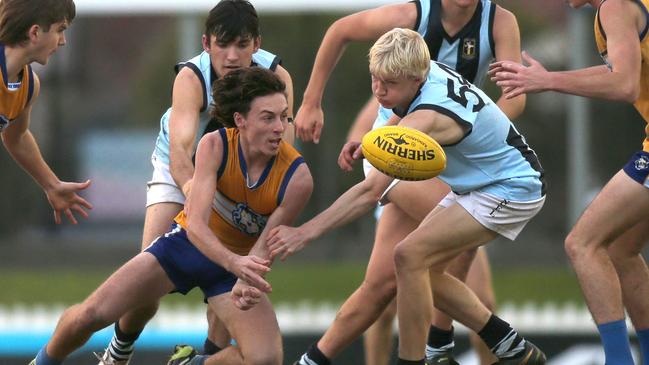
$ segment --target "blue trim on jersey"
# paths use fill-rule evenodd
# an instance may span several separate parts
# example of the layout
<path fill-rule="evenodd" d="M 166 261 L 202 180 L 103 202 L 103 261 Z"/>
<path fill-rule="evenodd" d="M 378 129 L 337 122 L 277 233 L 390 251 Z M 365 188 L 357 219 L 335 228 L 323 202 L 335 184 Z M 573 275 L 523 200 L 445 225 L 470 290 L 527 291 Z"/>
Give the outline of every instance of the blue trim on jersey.
<path fill-rule="evenodd" d="M 302 156 L 300 156 L 293 161 L 289 167 L 286 172 L 283 180 L 280 187 L 277 198 L 277 205 L 279 206 L 283 200 L 285 192 L 289 183 L 291 178 L 299 165 L 305 162 Z"/>
<path fill-rule="evenodd" d="M 636 0 L 636 2 L 641 8 L 644 12 L 645 16 L 645 26 L 644 30 L 640 33 L 640 40 L 644 39 L 649 29 L 649 12 L 647 8 L 646 8 L 641 0 Z"/>
<path fill-rule="evenodd" d="M 222 128 L 218 130 L 218 131 L 222 138 L 223 142 L 223 154 L 221 164 L 217 172 L 217 179 L 221 177 L 222 176 L 225 169 L 226 163 L 227 165 L 229 150 L 229 145 L 227 137 L 227 133 L 225 128 Z"/>
<path fill-rule="evenodd" d="M 495 58 L 496 55 L 495 46 L 495 41 L 493 35 L 493 31 L 495 16 L 496 9 L 497 5 L 496 4 L 492 4 L 490 8 L 488 27 L 489 37 L 489 42 L 492 54 Z"/>
<path fill-rule="evenodd" d="M 470 122 L 462 118 L 451 110 L 438 105 L 428 104 L 420 104 L 413 109 L 411 113 L 420 110 L 432 110 L 439 113 L 444 115 L 454 120 L 463 127 L 468 128 L 464 135 L 461 139 L 456 142 L 449 144 L 441 145 L 444 147 L 457 145 L 470 135 L 473 129 L 473 124 Z"/>
<path fill-rule="evenodd" d="M 34 89 L 34 73 L 33 73 L 31 65 L 28 65 L 28 72 L 30 74 L 25 76 L 29 78 L 28 90 L 28 95 L 26 104 L 30 102 L 33 95 Z M 23 79 L 24 80 L 25 75 L 24 74 Z"/>
<path fill-rule="evenodd" d="M 6 87 L 8 88 L 8 75 L 6 63 L 5 52 L 5 45 L 1 43 L 0 44 L 0 72 L 2 72 L 3 80 Z"/>
<path fill-rule="evenodd" d="M 257 188 L 263 184 L 269 174 L 272 167 L 277 156 L 273 156 L 269 161 L 266 166 L 260 177 L 253 186 L 246 186 L 250 189 L 253 190 Z M 248 178 L 247 167 L 246 163 L 242 149 L 240 139 L 240 135 L 239 138 L 238 148 L 239 162 L 241 171 L 246 179 L 246 185 L 248 182 Z"/>
<path fill-rule="evenodd" d="M 190 62 L 187 62 L 179 66 L 178 73 L 182 68 L 187 67 L 193 71 L 200 81 L 202 89 L 203 99 L 202 108 L 201 106 L 200 112 L 204 112 L 207 108 L 208 104 L 207 95 L 207 89 L 206 84 L 200 69 L 195 64 Z"/>
<path fill-rule="evenodd" d="M 413 29 L 414 31 L 418 31 L 421 23 L 422 17 L 422 6 L 420 2 L 421 1 L 414 0 L 412 1 L 410 1 L 410 2 L 415 4 L 417 12 L 416 21 Z"/>

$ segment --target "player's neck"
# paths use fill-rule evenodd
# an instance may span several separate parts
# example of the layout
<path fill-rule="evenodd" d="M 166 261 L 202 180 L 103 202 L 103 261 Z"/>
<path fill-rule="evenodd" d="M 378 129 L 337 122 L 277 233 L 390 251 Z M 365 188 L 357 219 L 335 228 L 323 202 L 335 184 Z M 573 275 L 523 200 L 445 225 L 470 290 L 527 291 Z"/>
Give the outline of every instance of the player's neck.
<path fill-rule="evenodd" d="M 441 21 L 446 33 L 452 36 L 456 34 L 466 26 L 472 18 L 477 8 L 478 4 L 477 1 L 475 5 L 467 8 L 458 6 L 449 0 L 442 0 L 442 8 Z"/>
<path fill-rule="evenodd" d="M 257 181 L 265 169 L 268 163 L 274 156 L 270 156 L 263 153 L 258 149 L 253 147 L 253 146 L 242 138 L 241 137 L 240 142 L 241 149 L 243 156 L 239 156 L 239 158 L 243 158 L 245 162 L 247 171 L 247 177 L 250 181 L 255 182 Z"/>
<path fill-rule="evenodd" d="M 18 46 L 5 46 L 4 50 L 7 70 L 8 82 L 14 82 L 18 81 L 18 76 L 25 65 L 29 64 L 31 62 L 24 47 Z"/>

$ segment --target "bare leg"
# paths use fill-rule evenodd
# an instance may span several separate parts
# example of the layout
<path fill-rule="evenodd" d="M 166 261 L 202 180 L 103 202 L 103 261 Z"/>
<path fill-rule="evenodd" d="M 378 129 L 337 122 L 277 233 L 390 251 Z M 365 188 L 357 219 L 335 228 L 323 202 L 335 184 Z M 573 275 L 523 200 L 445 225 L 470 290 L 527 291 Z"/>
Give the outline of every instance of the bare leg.
<path fill-rule="evenodd" d="M 649 219 L 645 219 L 626 232 L 612 243 L 608 250 L 611 259 L 619 278 L 621 286 L 624 304 L 636 330 L 649 329 L 649 271 L 641 253 L 642 248 L 648 243 L 649 231 Z"/>
<path fill-rule="evenodd" d="M 221 349 L 225 349 L 230 343 L 231 338 L 225 327 L 221 322 L 216 314 L 211 307 L 208 306 L 206 314 L 208 323 L 208 339 L 217 346 Z"/>
<path fill-rule="evenodd" d="M 467 286 L 459 280 L 444 272 L 448 263 L 463 252 L 476 247 L 495 238 L 497 234 L 486 229 L 476 221 L 461 207 L 456 204 L 446 208 L 436 208 L 417 229 L 396 247 L 395 253 L 398 287 L 398 312 L 400 328 L 399 356 L 403 359 L 412 360 L 424 359 L 425 340 L 429 322 L 431 324 L 433 303 L 431 292 L 432 287 L 437 307 L 460 321 L 473 330 L 480 330 L 487 322 L 491 314 Z"/>
<path fill-rule="evenodd" d="M 205 361 L 205 365 L 236 365 L 240 364 L 253 365 L 281 365 L 283 360 L 282 342 L 276 318 L 271 304 L 266 296 L 255 306 L 251 310 L 242 311 L 233 306 L 229 292 L 208 299 L 210 308 L 216 313 L 232 335 L 237 341 L 238 347 L 231 346 L 211 356 Z"/>
<path fill-rule="evenodd" d="M 393 204 L 389 204 L 385 208 L 377 226 L 376 239 L 363 283 L 345 302 L 341 307 L 333 323 L 317 344 L 319 349 L 329 358 L 333 358 L 356 339 L 378 318 L 395 296 L 396 292 L 396 280 L 392 253 L 395 245 L 416 227 L 418 223 L 410 218 L 402 211 Z"/>
<path fill-rule="evenodd" d="M 491 312 L 495 312 L 496 304 L 495 294 L 492 283 L 492 276 L 486 249 L 480 248 L 469 270 L 466 280 L 467 286 L 477 295 L 480 300 Z M 481 365 L 489 365 L 494 364 L 497 360 L 483 340 L 474 332 L 470 331 L 469 336 L 473 349 L 476 351 Z"/>
<path fill-rule="evenodd" d="M 583 214 L 566 239 L 565 245 L 567 253 L 577 274 L 586 302 L 596 323 L 600 324 L 622 320 L 624 316 L 624 310 L 622 300 L 622 291 L 615 268 L 607 250 L 608 245 L 623 233 L 637 224 L 646 217 L 646 213 L 649 208 L 649 190 L 629 178 L 624 172 L 620 171 L 607 184 Z M 626 278 L 630 273 L 638 278 L 646 276 L 646 266 L 642 265 L 638 267 L 637 263 L 626 269 L 624 274 Z"/>
<path fill-rule="evenodd" d="M 365 333 L 364 339 L 365 361 L 365 365 L 388 365 L 390 360 L 394 341 L 393 328 L 396 311 L 396 300 L 393 299 L 377 320 L 368 329 Z"/>
<path fill-rule="evenodd" d="M 144 226 L 141 246 L 143 250 L 149 246 L 156 238 L 164 234 L 169 230 L 175 216 L 182 210 L 183 206 L 175 203 L 159 203 L 147 207 Z M 143 330 L 146 324 L 156 313 L 159 305 L 159 301 L 154 301 L 136 308 L 132 308 L 119 319 L 119 325 L 123 332 L 128 333 L 137 333 Z"/>
<path fill-rule="evenodd" d="M 95 331 L 105 327 L 116 320 L 130 308 L 155 301 L 173 289 L 174 285 L 169 279 L 153 255 L 146 253 L 141 253 L 121 267 L 81 304 L 73 306 L 64 312 L 58 323 L 54 333 L 47 346 L 47 353 L 51 358 L 63 360 L 72 352 L 83 345 Z"/>

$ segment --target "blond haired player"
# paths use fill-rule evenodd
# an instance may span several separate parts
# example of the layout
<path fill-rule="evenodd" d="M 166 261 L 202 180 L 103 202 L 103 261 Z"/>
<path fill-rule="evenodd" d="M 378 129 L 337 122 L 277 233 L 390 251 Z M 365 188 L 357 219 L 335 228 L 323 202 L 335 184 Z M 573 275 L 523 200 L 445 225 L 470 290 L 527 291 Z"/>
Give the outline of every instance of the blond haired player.
<path fill-rule="evenodd" d="M 0 2 L 0 64 L 2 83 L 0 87 L 0 136 L 5 147 L 14 160 L 33 178 L 44 191 L 54 211 L 55 222 L 60 225 L 62 213 L 74 224 L 78 224 L 73 212 L 87 218 L 87 213 L 84 209 L 92 209 L 91 205 L 76 193 L 90 186 L 90 181 L 75 183 L 60 181 L 44 160 L 35 139 L 29 130 L 31 111 L 40 91 L 40 82 L 30 65 L 33 61 L 46 66 L 53 53 L 66 44 L 65 31 L 76 15 L 75 3 L 71 0 L 4 0 Z"/>
<path fill-rule="evenodd" d="M 608 365 L 633 365 L 625 321 L 625 307 L 637 332 L 644 365 L 649 365 L 649 271 L 640 253 L 649 237 L 649 126 L 647 126 L 641 152 L 637 152 L 624 167 L 613 176 L 582 215 L 565 240 L 565 249 L 577 274 L 586 302 L 599 330 Z M 644 120 L 649 121 L 649 0 L 568 0 L 570 6 L 578 8 L 587 4 L 597 9 L 594 25 L 596 44 L 605 64 L 571 71 L 549 72 L 537 61 L 525 53 L 522 57 L 530 66 L 507 62 L 494 63 L 490 72 L 508 97 L 549 90 L 578 95 L 633 103 Z"/>
<path fill-rule="evenodd" d="M 427 330 L 432 316 L 433 298 L 436 307 L 479 334 L 497 358 L 500 365 L 539 365 L 545 363 L 545 357 L 541 351 L 523 338 L 506 322 L 491 313 L 464 283 L 447 273 L 446 269 L 454 259 L 500 236 L 513 240 L 542 207 L 545 200 L 543 171 L 536 155 L 506 116 L 484 93 L 448 66 L 430 60 L 428 49 L 422 37 L 415 31 L 397 28 L 383 35 L 370 50 L 370 67 L 373 94 L 381 105 L 380 116 L 390 109 L 401 118 L 399 125 L 417 129 L 429 134 L 443 146 L 447 159 L 447 167 L 438 177 L 453 189 L 426 217 L 416 229 L 396 246 L 394 254 L 397 276 L 397 303 L 399 322 L 399 364 L 423 365 Z M 300 227 L 279 227 L 271 231 L 269 242 L 272 256 L 285 256 L 303 248 L 305 244 L 329 230 L 355 219 L 378 202 L 393 179 L 373 170 L 365 180 L 348 190 L 329 208 Z M 300 360 L 300 364 L 322 364 L 320 354 L 310 350 Z M 353 156 L 344 156 L 348 163 L 361 154 L 358 148 Z"/>

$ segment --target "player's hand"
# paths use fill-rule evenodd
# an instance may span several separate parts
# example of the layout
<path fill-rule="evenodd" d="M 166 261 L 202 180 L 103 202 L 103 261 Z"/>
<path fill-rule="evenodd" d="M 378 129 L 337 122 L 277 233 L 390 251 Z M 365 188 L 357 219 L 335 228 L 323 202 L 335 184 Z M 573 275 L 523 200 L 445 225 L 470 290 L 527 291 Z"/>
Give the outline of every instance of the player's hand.
<path fill-rule="evenodd" d="M 248 284 L 241 280 L 237 280 L 231 292 L 231 298 L 235 306 L 241 310 L 248 310 L 255 306 L 255 305 L 259 303 L 262 297 L 262 292 L 258 289 Z"/>
<path fill-rule="evenodd" d="M 320 105 L 315 106 L 302 103 L 296 115 L 295 120 L 296 134 L 302 141 L 307 142 L 312 141 L 317 144 L 319 142 L 324 122 L 324 116 L 323 111 Z"/>
<path fill-rule="evenodd" d="M 544 91 L 548 89 L 546 85 L 549 79 L 549 73 L 542 64 L 530 56 L 527 52 L 522 51 L 522 60 L 530 66 L 511 61 L 501 61 L 490 64 L 488 73 L 490 77 L 497 85 L 503 89 L 503 94 L 508 100 L 522 94 L 534 93 Z"/>
<path fill-rule="evenodd" d="M 345 144 L 341 150 L 338 160 L 338 164 L 341 169 L 348 172 L 352 171 L 353 167 L 353 163 L 357 160 L 363 158 L 361 143 L 356 141 L 350 141 Z"/>
<path fill-rule="evenodd" d="M 51 188 L 46 190 L 45 191 L 47 198 L 54 211 L 55 224 L 60 224 L 62 214 L 68 218 L 72 224 L 78 224 L 78 222 L 73 213 L 73 211 L 85 218 L 89 217 L 86 209 L 89 210 L 93 208 L 91 204 L 77 194 L 77 192 L 87 189 L 90 185 L 92 181 L 88 180 L 82 183 L 64 182 L 59 182 Z"/>
<path fill-rule="evenodd" d="M 271 259 L 273 259 L 280 255 L 280 260 L 284 261 L 289 256 L 301 251 L 311 240 L 305 233 L 303 229 L 299 227 L 279 226 L 272 229 L 270 232 L 266 243 L 269 250 Z"/>
<path fill-rule="evenodd" d="M 226 269 L 242 280 L 252 286 L 257 288 L 263 292 L 268 293 L 272 291 L 271 285 L 265 280 L 263 276 L 270 271 L 270 261 L 253 255 L 243 256 L 234 254 L 230 256 L 230 260 Z"/>
<path fill-rule="evenodd" d="M 194 179 L 191 179 L 186 182 L 185 182 L 181 188 L 182 192 L 185 197 L 185 198 L 189 197 L 189 193 L 190 193 L 193 180 Z"/>

